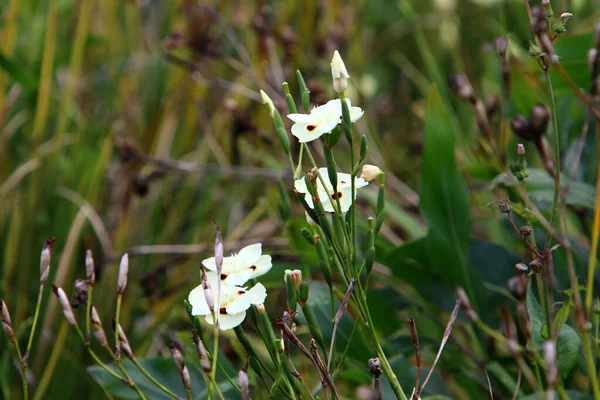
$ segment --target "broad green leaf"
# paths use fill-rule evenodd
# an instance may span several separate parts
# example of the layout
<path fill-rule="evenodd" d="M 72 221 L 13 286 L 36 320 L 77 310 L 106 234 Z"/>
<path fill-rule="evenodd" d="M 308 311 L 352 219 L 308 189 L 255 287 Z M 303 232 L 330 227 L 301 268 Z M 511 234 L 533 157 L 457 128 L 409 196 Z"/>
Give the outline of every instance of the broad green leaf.
<path fill-rule="evenodd" d="M 430 226 L 427 241 L 428 254 L 432 265 L 449 285 L 460 285 L 466 290 L 475 308 L 477 308 L 473 278 L 468 266 L 468 248 L 470 229 L 470 208 L 466 185 L 457 168 L 454 151 L 455 136 L 449 115 L 435 87 L 432 87 L 428 94 L 425 122 L 425 137 L 420 198 L 420 210 Z"/>
<path fill-rule="evenodd" d="M 573 328 L 566 324 L 561 327 L 557 340 L 557 367 L 562 376 L 566 377 L 577 361 L 581 344 L 581 340 Z M 545 318 L 544 313 L 532 290 L 531 280 L 528 287 L 527 300 L 527 308 L 531 323 L 532 329 L 532 339 L 537 350 L 541 352 L 545 339 L 544 334 L 546 330 L 545 327 Z"/>

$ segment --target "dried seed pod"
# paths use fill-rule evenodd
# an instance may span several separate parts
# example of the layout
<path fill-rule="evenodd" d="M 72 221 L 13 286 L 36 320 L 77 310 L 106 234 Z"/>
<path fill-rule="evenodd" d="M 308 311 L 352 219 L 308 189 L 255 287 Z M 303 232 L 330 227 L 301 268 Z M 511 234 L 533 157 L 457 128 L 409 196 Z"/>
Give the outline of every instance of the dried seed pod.
<path fill-rule="evenodd" d="M 4 329 L 10 341 L 14 343 L 16 339 L 13 328 L 8 307 L 4 301 L 0 300 L 0 311 L 2 323 Z"/>
<path fill-rule="evenodd" d="M 507 284 L 508 290 L 517 300 L 521 301 L 525 299 L 527 294 L 527 281 L 523 274 L 510 278 Z"/>
<path fill-rule="evenodd" d="M 538 104 L 531 109 L 529 117 L 529 125 L 535 138 L 544 135 L 547 129 L 550 118 L 550 112 L 548 108 L 544 105 Z"/>
<path fill-rule="evenodd" d="M 525 140 L 530 141 L 535 140 L 535 137 L 531 129 L 529 121 L 525 117 L 521 115 L 517 115 L 512 119 L 510 124 L 513 131 L 517 136 Z"/>
<path fill-rule="evenodd" d="M 527 274 L 529 271 L 529 266 L 523 263 L 517 263 L 516 265 L 515 263 L 515 268 L 519 274 Z"/>
<path fill-rule="evenodd" d="M 464 74 L 458 74 L 448 77 L 448 84 L 451 90 L 461 99 L 473 102 L 475 99 L 473 88 L 467 78 Z"/>
<path fill-rule="evenodd" d="M 92 305 L 90 313 L 91 322 L 94 335 L 102 347 L 108 347 L 108 342 L 100 318 L 95 307 Z"/>
<path fill-rule="evenodd" d="M 529 236 L 533 233 L 533 228 L 532 230 L 531 226 L 526 225 L 519 227 L 519 232 L 522 238 L 525 238 Z"/>
<path fill-rule="evenodd" d="M 81 305 L 87 305 L 88 297 L 88 284 L 85 280 L 77 279 L 74 285 L 74 293 L 71 302 L 71 306 L 76 309 Z"/>
<path fill-rule="evenodd" d="M 40 258 L 40 284 L 43 285 L 45 284 L 48 278 L 50 269 L 50 265 L 52 249 L 56 238 L 51 238 L 44 243 L 41 253 Z"/>

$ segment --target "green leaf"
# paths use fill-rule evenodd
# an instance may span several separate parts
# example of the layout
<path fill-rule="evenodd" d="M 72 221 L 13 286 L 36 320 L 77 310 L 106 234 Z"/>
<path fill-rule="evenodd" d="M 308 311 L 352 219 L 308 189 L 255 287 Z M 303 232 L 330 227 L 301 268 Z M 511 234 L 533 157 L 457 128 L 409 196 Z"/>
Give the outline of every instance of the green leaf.
<path fill-rule="evenodd" d="M 475 292 L 471 272 L 468 267 L 468 251 L 470 228 L 470 207 L 466 186 L 457 168 L 454 151 L 455 136 L 449 115 L 436 89 L 433 87 L 429 90 L 426 109 L 424 154 L 422 166 L 423 170 L 420 197 L 420 210 L 430 226 L 426 244 L 431 263 L 449 286 L 460 285 L 467 291 L 473 305 L 477 309 Z"/>
<path fill-rule="evenodd" d="M 557 367 L 562 376 L 566 376 L 574 366 L 577 361 L 581 344 L 581 340 L 573 328 L 568 325 L 564 324 L 558 334 L 557 343 Z M 527 308 L 531 323 L 532 329 L 532 337 L 535 347 L 540 352 L 543 348 L 543 344 L 546 339 L 543 335 L 545 328 L 545 317 L 539 303 L 533 294 L 531 280 L 528 285 L 527 302 Z"/>
<path fill-rule="evenodd" d="M 162 384 L 181 398 L 186 398 L 186 394 L 177 368 L 173 360 L 169 358 L 151 358 L 149 359 L 139 359 L 140 364 L 156 379 Z M 120 399 L 137 399 L 139 398 L 135 392 L 122 382 L 118 380 L 103 370 L 100 366 L 95 365 L 86 368 L 94 380 L 108 393 Z M 159 389 L 148 379 L 128 360 L 123 360 L 123 365 L 126 371 L 146 396 L 154 400 L 172 399 Z M 188 363 L 188 369 L 191 375 L 192 387 L 192 392 L 195 399 L 204 399 L 208 396 L 204 379 L 198 370 Z M 119 371 L 113 362 L 106 365 L 115 371 Z M 227 389 L 229 385 L 223 385 L 223 389 Z"/>

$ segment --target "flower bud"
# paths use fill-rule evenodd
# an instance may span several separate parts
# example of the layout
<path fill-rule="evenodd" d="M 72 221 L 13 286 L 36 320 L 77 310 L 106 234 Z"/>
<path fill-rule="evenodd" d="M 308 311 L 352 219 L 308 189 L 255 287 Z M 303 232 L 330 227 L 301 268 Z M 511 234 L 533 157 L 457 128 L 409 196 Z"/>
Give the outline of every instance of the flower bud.
<path fill-rule="evenodd" d="M 362 168 L 362 172 L 361 177 L 366 181 L 370 183 L 371 182 L 378 178 L 382 171 L 379 167 L 373 165 L 365 164 Z"/>
<path fill-rule="evenodd" d="M 107 347 L 108 343 L 101 321 L 96 309 L 93 305 L 91 308 L 90 317 L 94 335 L 102 347 Z"/>
<path fill-rule="evenodd" d="M 122 353 L 124 353 L 131 361 L 135 358 L 134 356 L 127 337 L 122 329 L 120 324 L 119 323 L 118 329 L 119 343 L 119 347 Z"/>
<path fill-rule="evenodd" d="M 519 156 L 521 156 L 525 155 L 525 148 L 523 144 L 518 144 L 517 147 L 517 152 Z"/>
<path fill-rule="evenodd" d="M 44 243 L 41 254 L 40 259 L 40 284 L 43 285 L 45 284 L 48 278 L 50 269 L 51 254 L 52 250 L 55 240 L 55 238 L 51 238 Z"/>
<path fill-rule="evenodd" d="M 10 341 L 13 342 L 16 340 L 12 326 L 12 324 L 8 307 L 4 301 L 0 300 L 0 311 L 2 323 L 4 329 L 8 336 Z"/>
<path fill-rule="evenodd" d="M 349 76 L 344 63 L 337 49 L 334 53 L 333 58 L 331 64 L 331 69 L 333 81 L 334 90 L 339 93 L 341 93 L 345 91 L 347 87 L 347 80 Z"/>
<path fill-rule="evenodd" d="M 294 270 L 290 270 L 286 269 L 284 277 L 286 281 L 291 281 L 295 290 L 298 290 L 302 282 L 302 273 L 299 269 Z"/>
<path fill-rule="evenodd" d="M 170 348 L 173 359 L 175 362 L 179 371 L 184 387 L 187 391 L 191 390 L 191 380 L 188 369 L 185 365 L 182 354 L 182 349 L 179 343 L 174 342 Z"/>
<path fill-rule="evenodd" d="M 260 92 L 263 104 L 265 104 L 267 107 L 271 115 L 273 115 L 275 110 L 275 107 L 273 102 L 269 96 L 261 89 Z"/>
<path fill-rule="evenodd" d="M 467 78 L 464 74 L 456 74 L 448 78 L 448 84 L 451 90 L 460 98 L 464 100 L 470 101 L 474 101 L 474 94 L 473 89 Z"/>
<path fill-rule="evenodd" d="M 504 58 L 506 55 L 507 50 L 508 46 L 508 42 L 506 38 L 502 36 L 498 37 L 494 40 L 494 45 L 499 57 Z"/>
<path fill-rule="evenodd" d="M 526 274 L 529 272 L 529 268 L 526 264 L 522 263 L 517 263 L 516 265 L 515 263 L 515 268 L 519 274 Z M 509 284 L 510 286 L 510 283 Z"/>
<path fill-rule="evenodd" d="M 529 49 L 528 51 L 530 56 L 535 58 L 539 58 L 541 56 L 542 52 L 540 48 L 532 42 L 530 41 L 529 45 Z"/>
<path fill-rule="evenodd" d="M 63 311 L 65 317 L 70 325 L 75 326 L 76 324 L 76 320 L 72 310 L 71 306 L 67 297 L 63 289 L 52 284 L 52 289 L 58 300 Z"/>
<path fill-rule="evenodd" d="M 249 394 L 249 382 L 247 370 L 248 370 L 248 361 L 243 368 L 239 371 L 238 379 L 238 383 L 241 391 L 241 399 L 243 400 L 247 400 L 250 398 Z"/>
<path fill-rule="evenodd" d="M 556 361 L 556 343 L 552 340 L 548 340 L 543 344 L 544 352 L 544 359 L 547 369 L 547 384 L 551 387 L 555 385 L 557 380 L 558 374 L 557 366 Z"/>
<path fill-rule="evenodd" d="M 86 253 L 86 258 L 85 262 L 86 266 L 86 273 L 88 281 L 91 285 L 95 285 L 95 270 L 94 261 L 92 253 L 92 251 L 88 249 Z"/>
<path fill-rule="evenodd" d="M 128 255 L 126 252 L 121 259 L 118 276 L 118 283 L 117 287 L 118 291 L 118 295 L 121 296 L 124 292 L 127 285 L 128 272 L 129 266 L 129 262 Z"/>
<path fill-rule="evenodd" d="M 214 297 L 212 292 L 210 283 L 208 280 L 205 270 L 201 266 L 201 277 L 202 285 L 206 301 L 209 308 L 212 313 L 214 310 Z"/>
<path fill-rule="evenodd" d="M 567 22 L 573 15 L 572 13 L 567 12 L 560 14 L 560 20 L 561 20 L 563 24 Z"/>
<path fill-rule="evenodd" d="M 199 336 L 198 331 L 193 330 L 193 341 L 196 347 L 197 352 L 200 360 L 200 365 L 205 374 L 211 374 L 211 367 L 206 350 L 203 343 Z"/>
<path fill-rule="evenodd" d="M 369 372 L 375 376 L 380 376 L 383 372 L 383 370 L 381 362 L 379 358 L 372 358 L 368 360 L 368 368 Z"/>

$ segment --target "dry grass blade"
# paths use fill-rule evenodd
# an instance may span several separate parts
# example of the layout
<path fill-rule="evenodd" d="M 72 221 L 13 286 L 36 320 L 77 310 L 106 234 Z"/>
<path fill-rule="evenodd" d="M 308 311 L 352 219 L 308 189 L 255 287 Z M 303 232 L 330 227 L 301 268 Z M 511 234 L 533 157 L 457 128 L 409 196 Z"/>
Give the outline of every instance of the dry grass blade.
<path fill-rule="evenodd" d="M 517 400 L 517 398 L 519 391 L 522 375 L 522 373 L 519 369 L 517 381 L 514 392 L 512 398 L 512 400 Z"/>
<path fill-rule="evenodd" d="M 416 324 L 413 318 L 408 318 L 407 321 L 409 325 L 411 337 L 413 343 L 416 361 L 417 367 L 417 373 L 413 392 L 416 392 L 419 388 L 422 369 L 422 360 L 420 347 L 417 329 Z"/>
<path fill-rule="evenodd" d="M 327 371 L 329 371 L 331 364 L 333 352 L 333 347 L 335 342 L 336 332 L 340 321 L 349 303 L 354 286 L 356 282 L 356 278 L 353 278 L 350 283 L 344 297 L 339 309 L 336 314 L 334 321 L 333 331 L 332 334 L 332 338 L 329 351 L 327 365 Z"/>
<path fill-rule="evenodd" d="M 442 353 L 446 343 L 450 336 L 452 330 L 457 318 L 460 307 L 460 301 L 457 300 L 451 314 L 445 330 L 443 336 L 438 352 L 432 365 L 427 376 L 424 381 L 416 396 L 420 396 L 429 380 Z"/>
<path fill-rule="evenodd" d="M 490 379 L 488 374 L 487 369 L 484 368 L 484 371 L 488 385 L 489 390 L 490 398 L 492 400 L 494 399 L 493 394 L 493 392 Z"/>

